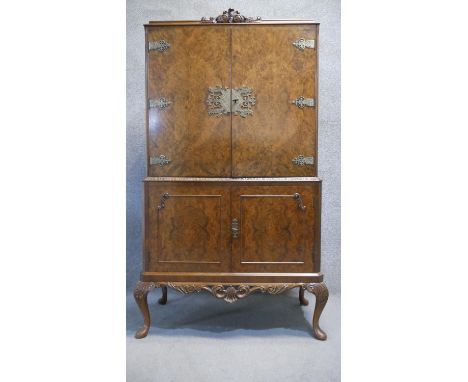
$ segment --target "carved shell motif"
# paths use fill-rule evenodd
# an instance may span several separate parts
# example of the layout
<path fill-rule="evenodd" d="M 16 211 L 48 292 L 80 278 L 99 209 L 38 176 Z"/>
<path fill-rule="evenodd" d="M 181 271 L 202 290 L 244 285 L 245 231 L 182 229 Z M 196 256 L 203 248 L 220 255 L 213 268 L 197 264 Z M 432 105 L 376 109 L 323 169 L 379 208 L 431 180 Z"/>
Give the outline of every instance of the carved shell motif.
<path fill-rule="evenodd" d="M 234 286 L 229 286 L 226 288 L 222 285 L 218 285 L 211 288 L 211 292 L 214 296 L 218 298 L 223 299 L 227 302 L 232 303 L 249 295 L 250 293 L 250 287 L 245 285 L 240 285 L 237 290 Z"/>

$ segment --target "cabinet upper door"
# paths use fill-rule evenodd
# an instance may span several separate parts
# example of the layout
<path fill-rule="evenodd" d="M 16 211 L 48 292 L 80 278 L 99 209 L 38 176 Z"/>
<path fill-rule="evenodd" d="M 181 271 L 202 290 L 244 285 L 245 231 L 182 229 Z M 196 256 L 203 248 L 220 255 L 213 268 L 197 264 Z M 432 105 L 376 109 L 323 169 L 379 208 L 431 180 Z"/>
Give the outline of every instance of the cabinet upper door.
<path fill-rule="evenodd" d="M 230 87 L 231 62 L 230 27 L 190 26 L 165 27 L 148 27 L 146 31 L 148 126 L 147 144 L 148 148 L 148 175 L 153 176 L 195 176 L 218 177 L 231 176 L 231 122 L 229 117 L 218 118 L 208 115 L 206 102 L 209 88 L 217 86 Z"/>
<path fill-rule="evenodd" d="M 257 101 L 251 107 L 252 114 L 243 118 L 239 115 L 232 115 L 232 150 L 233 176 L 237 177 L 272 176 L 316 176 L 317 123 L 316 112 L 316 89 L 317 55 L 316 51 L 317 25 L 253 25 L 232 27 L 232 89 L 244 87 L 249 88 Z"/>

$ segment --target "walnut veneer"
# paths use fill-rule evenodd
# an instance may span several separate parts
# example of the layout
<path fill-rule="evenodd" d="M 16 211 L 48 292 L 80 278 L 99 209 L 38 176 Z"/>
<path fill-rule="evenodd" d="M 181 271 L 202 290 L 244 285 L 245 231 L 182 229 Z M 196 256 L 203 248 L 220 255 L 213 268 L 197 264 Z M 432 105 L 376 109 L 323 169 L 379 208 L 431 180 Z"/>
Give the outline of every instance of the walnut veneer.
<path fill-rule="evenodd" d="M 329 296 L 320 269 L 321 180 L 317 178 L 317 71 L 318 23 L 304 20 L 274 20 L 262 21 L 246 18 L 230 9 L 217 19 L 197 21 L 151 22 L 145 26 L 147 121 L 147 177 L 144 181 L 144 243 L 143 270 L 134 294 L 144 318 L 144 326 L 137 331 L 136 337 L 141 338 L 147 335 L 151 323 L 146 294 L 156 288 L 162 288 L 163 295 L 158 303 L 166 304 L 168 286 L 183 293 L 207 292 L 228 302 L 240 300 L 255 292 L 277 294 L 299 287 L 299 303 L 307 306 L 306 289 L 317 297 L 311 328 L 317 339 L 325 339 L 326 335 L 319 326 L 319 318 Z M 220 109 L 210 109 L 208 99 L 214 95 Z M 243 117 L 236 110 L 246 111 Z M 236 91 L 248 89 L 249 94 Z M 223 90 L 215 94 L 215 87 Z"/>

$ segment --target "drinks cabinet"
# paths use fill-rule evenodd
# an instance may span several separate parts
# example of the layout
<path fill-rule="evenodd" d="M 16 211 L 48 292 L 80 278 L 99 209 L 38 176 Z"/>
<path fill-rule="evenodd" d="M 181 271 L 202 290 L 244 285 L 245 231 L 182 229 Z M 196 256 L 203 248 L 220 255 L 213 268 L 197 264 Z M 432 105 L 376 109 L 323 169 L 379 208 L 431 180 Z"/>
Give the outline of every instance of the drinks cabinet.
<path fill-rule="evenodd" d="M 306 305 L 305 290 L 316 296 L 311 330 L 317 339 L 324 340 L 327 336 L 318 324 L 329 295 L 320 268 L 321 181 L 317 176 L 318 48 L 319 24 L 308 20 L 265 20 L 243 16 L 230 8 L 217 17 L 204 18 L 199 21 L 158 21 L 145 24 L 147 145 L 147 176 L 144 180 L 144 234 L 143 269 L 133 294 L 143 315 L 144 324 L 136 333 L 137 338 L 146 337 L 150 327 L 150 315 L 147 300 L 148 293 L 158 287 L 163 291 L 159 304 L 167 304 L 167 287 L 186 294 L 205 291 L 230 303 L 243 299 L 254 293 L 278 294 L 297 287 L 299 304 Z"/>

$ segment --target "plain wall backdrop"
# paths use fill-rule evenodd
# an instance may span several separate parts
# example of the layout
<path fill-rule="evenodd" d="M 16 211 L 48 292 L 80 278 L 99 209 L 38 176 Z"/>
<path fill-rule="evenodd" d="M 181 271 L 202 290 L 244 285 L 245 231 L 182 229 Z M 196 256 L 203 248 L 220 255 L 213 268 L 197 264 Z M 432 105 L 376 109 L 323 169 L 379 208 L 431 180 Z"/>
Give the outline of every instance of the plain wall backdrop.
<path fill-rule="evenodd" d="M 127 196 L 127 289 L 133 288 L 141 272 L 142 236 L 142 181 L 146 174 L 145 103 L 145 87 L 144 24 L 151 20 L 197 20 L 204 16 L 216 16 L 231 7 L 248 16 L 259 16 L 265 19 L 311 19 L 320 23 L 319 50 L 319 124 L 318 174 L 323 181 L 322 218 L 322 270 L 331 293 L 340 293 L 340 200 L 341 196 L 340 171 L 340 46 L 340 0 L 311 0 L 288 1 L 277 0 L 243 1 L 234 0 L 230 1 L 138 0 L 127 0 L 127 68 L 126 72 L 127 90 L 127 179 L 126 184 Z"/>
<path fill-rule="evenodd" d="M 162 364 L 163 371 L 174 367 L 192 377 L 194 370 L 235 370 L 245 375 L 245 364 L 260 371 L 272 363 L 275 376 L 291 382 L 288 371 L 302 371 L 301 382 L 319 380 L 314 368 L 323 370 L 324 351 L 342 327 L 343 381 L 375 382 L 414 381 L 468 381 L 464 344 L 468 341 L 466 298 L 468 183 L 466 172 L 468 57 L 464 49 L 468 3 L 457 1 L 436 2 L 395 0 L 383 2 L 356 0 L 341 5 L 343 126 L 342 133 L 342 258 L 343 316 L 341 327 L 328 318 L 322 321 L 330 339 L 325 342 L 314 341 L 302 331 L 291 334 L 291 321 L 279 312 L 290 301 L 290 312 L 306 327 L 313 307 L 293 307 L 297 297 L 255 295 L 236 304 L 221 303 L 208 295 L 183 296 L 175 292 L 167 311 L 156 306 L 157 292 L 149 296 L 156 314 L 153 330 L 160 332 L 134 344 L 128 353 L 138 361 L 135 366 Z M 4 181 L 2 188 L 0 258 L 2 301 L 8 312 L 0 317 L 3 330 L 0 348 L 6 356 L 0 371 L 0 380 L 11 382 L 37 380 L 78 382 L 89 380 L 125 381 L 124 300 L 120 294 L 125 282 L 125 86 L 125 3 L 115 0 L 68 2 L 26 0 L 3 3 L 0 36 L 2 50 L 0 100 L 0 166 Z M 332 26 L 338 24 L 329 10 L 338 4 L 297 2 L 295 6 L 244 2 L 247 15 L 255 7 L 263 17 L 305 14 L 322 22 L 322 99 L 336 77 L 324 79 L 325 62 L 335 55 L 326 52 L 334 43 Z M 337 155 L 329 155 L 331 135 L 339 130 L 327 128 L 323 121 L 327 108 L 321 102 L 321 173 L 329 189 L 338 173 Z M 129 168 L 140 173 L 130 174 L 130 187 L 138 187 L 144 168 L 131 151 L 142 145 L 143 117 L 135 120 L 129 113 Z M 133 0 L 129 11 L 134 39 L 142 42 L 141 22 L 158 17 L 164 6 L 142 7 Z M 186 322 L 183 329 L 174 309 L 179 304 L 200 315 L 203 309 L 191 300 L 213 305 L 213 309 Z M 204 325 L 212 329 L 214 320 L 223 331 L 212 336 L 208 350 L 198 339 L 209 339 L 206 331 L 192 330 L 195 346 L 187 346 L 187 331 Z M 338 232 L 325 230 L 327 281 L 333 282 L 329 259 L 337 259 L 330 246 Z M 232 324 L 233 334 L 225 324 L 238 317 L 225 313 L 237 309 L 248 325 L 257 325 L 260 331 L 245 333 L 242 325 Z M 129 223 L 138 227 L 138 196 L 127 195 L 136 207 L 129 206 Z M 200 4 L 190 3 L 185 11 L 163 14 L 198 18 Z M 234 2 L 209 7 L 212 15 L 231 5 L 244 11 L 242 3 Z M 338 295 L 332 294 L 323 316 L 332 318 L 333 304 Z M 264 353 L 248 344 L 263 343 L 269 338 Z M 327 227 L 337 227 L 330 223 L 333 210 L 325 209 Z M 327 191 L 326 202 L 339 201 L 338 196 Z M 142 318 L 138 314 L 126 344 Z M 131 312 L 139 313 L 130 293 Z M 259 316 L 261 306 L 274 314 Z M 135 107 L 144 107 L 134 91 Z M 129 265 L 138 258 L 138 254 L 130 252 Z M 129 73 L 139 73 L 137 66 L 128 67 Z M 137 265 L 128 275 L 136 280 Z M 249 313 L 241 304 L 255 306 Z M 155 381 L 154 375 L 147 374 L 146 381 Z M 141 88 L 129 82 L 129 90 Z M 138 54 L 129 61 L 139 63 Z M 306 346 L 305 350 L 298 349 L 298 342 Z"/>

